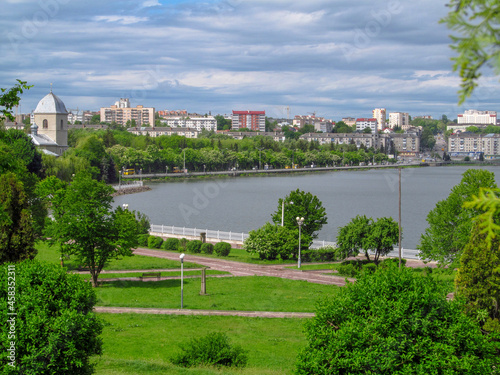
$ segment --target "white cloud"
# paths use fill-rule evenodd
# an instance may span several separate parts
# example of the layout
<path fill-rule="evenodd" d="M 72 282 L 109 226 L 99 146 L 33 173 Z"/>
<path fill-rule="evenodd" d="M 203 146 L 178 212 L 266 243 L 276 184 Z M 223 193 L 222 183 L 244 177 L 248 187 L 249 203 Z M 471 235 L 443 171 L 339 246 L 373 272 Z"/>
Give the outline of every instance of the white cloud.
<path fill-rule="evenodd" d="M 157 0 L 147 0 L 143 2 L 142 7 L 146 8 L 151 7 L 161 6 L 161 3 Z"/>
<path fill-rule="evenodd" d="M 123 16 L 112 15 L 108 16 L 96 16 L 92 18 L 96 21 L 113 22 L 119 23 L 125 25 L 135 24 L 136 23 L 148 21 L 150 19 L 147 17 L 127 16 Z"/>

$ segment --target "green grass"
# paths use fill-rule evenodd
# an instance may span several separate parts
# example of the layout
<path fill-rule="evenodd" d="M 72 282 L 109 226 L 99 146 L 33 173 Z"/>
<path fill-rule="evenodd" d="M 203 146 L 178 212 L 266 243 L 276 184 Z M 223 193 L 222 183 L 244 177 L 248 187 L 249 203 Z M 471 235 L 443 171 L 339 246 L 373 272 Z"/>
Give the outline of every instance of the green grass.
<path fill-rule="evenodd" d="M 112 260 L 103 270 L 125 270 L 170 269 L 180 269 L 180 262 L 172 260 L 136 255 L 129 257 L 124 257 L 118 260 Z M 38 242 L 36 246 L 38 252 L 36 259 L 56 264 L 61 264 L 59 249 L 57 246 L 49 247 L 46 242 Z M 77 270 L 79 265 L 72 256 L 69 260 L 65 258 L 64 261 L 64 265 L 69 270 Z M 189 262 L 184 262 L 184 268 L 204 268 L 201 265 Z"/>
<path fill-rule="evenodd" d="M 106 278 L 119 278 L 140 277 L 142 274 L 142 272 L 128 272 L 126 273 L 103 273 L 99 274 L 99 279 Z M 181 273 L 180 271 L 173 271 L 169 272 L 165 271 L 160 272 L 162 277 L 180 277 Z M 213 270 L 206 270 L 206 275 L 230 275 L 229 272 Z M 201 276 L 201 271 L 184 271 L 184 276 Z M 90 275 L 88 272 L 84 274 L 78 274 L 86 279 L 89 279 Z"/>
<path fill-rule="evenodd" d="M 329 270 L 331 271 L 334 267 L 334 263 L 324 263 L 320 264 L 301 264 L 301 266 L 300 270 L 306 271 L 317 270 Z M 288 266 L 285 268 L 296 269 L 300 269 L 295 265 L 293 266 Z"/>
<path fill-rule="evenodd" d="M 201 375 L 224 374 L 259 375 L 283 375 L 292 373 L 297 355 L 306 344 L 303 328 L 303 324 L 308 319 L 278 319 L 208 316 L 181 316 L 118 314 L 98 314 L 106 322 L 102 336 L 103 340 L 103 356 L 97 357 L 96 375 L 161 375 L 165 374 L 182 375 L 194 374 Z M 241 370 L 230 369 L 226 370 L 219 370 L 211 368 L 200 368 L 186 369 L 175 366 L 168 360 L 179 351 L 178 344 L 192 338 L 202 336 L 213 331 L 222 331 L 228 335 L 232 343 L 240 345 L 247 350 L 249 359 L 247 367 Z"/>
<path fill-rule="evenodd" d="M 206 288 L 208 295 L 200 296 L 201 284 L 200 279 L 184 279 L 184 308 L 189 309 L 264 311 L 302 312 L 313 312 L 317 300 L 324 296 L 332 296 L 339 287 L 317 284 L 307 282 L 270 277 L 253 277 L 207 278 Z M 139 307 L 152 308 L 180 308 L 180 279 L 150 282 L 132 281 L 123 281 L 103 282 L 101 286 L 96 289 L 99 306 Z"/>

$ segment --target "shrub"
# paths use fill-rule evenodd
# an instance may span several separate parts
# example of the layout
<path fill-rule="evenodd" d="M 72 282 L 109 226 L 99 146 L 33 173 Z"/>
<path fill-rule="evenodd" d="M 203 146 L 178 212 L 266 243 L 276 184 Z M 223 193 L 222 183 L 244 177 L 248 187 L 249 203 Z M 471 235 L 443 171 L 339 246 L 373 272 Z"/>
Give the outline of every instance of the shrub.
<path fill-rule="evenodd" d="M 337 260 L 336 255 L 336 249 L 331 246 L 327 246 L 314 250 L 306 250 L 302 252 L 301 257 L 303 262 L 332 262 Z"/>
<path fill-rule="evenodd" d="M 148 234 L 141 234 L 137 236 L 138 241 L 138 245 L 141 246 L 147 247 L 148 245 L 148 239 L 150 235 Z"/>
<path fill-rule="evenodd" d="M 397 266 L 399 266 L 399 258 L 385 258 L 381 263 L 382 266 L 389 266 L 387 265 L 393 264 Z M 401 259 L 401 263 L 403 267 L 404 266 L 406 265 L 406 259 Z"/>
<path fill-rule="evenodd" d="M 161 237 L 155 236 L 149 236 L 148 241 L 148 247 L 151 248 L 160 249 L 163 242 L 163 240 Z"/>
<path fill-rule="evenodd" d="M 373 273 L 377 270 L 377 265 L 373 263 L 367 263 L 369 264 L 364 264 L 362 267 L 363 272 L 366 273 L 372 274 Z"/>
<path fill-rule="evenodd" d="M 231 246 L 229 243 L 225 242 L 220 242 L 216 244 L 215 243 L 214 249 L 215 253 L 219 256 L 224 256 L 224 257 L 229 255 L 231 250 Z"/>
<path fill-rule="evenodd" d="M 240 345 L 231 345 L 230 341 L 227 335 L 223 333 L 213 332 L 201 338 L 194 338 L 180 345 L 182 352 L 172 359 L 172 363 L 179 366 L 188 367 L 203 365 L 215 366 L 242 367 L 246 366 L 247 362 L 247 355 Z"/>
<path fill-rule="evenodd" d="M 178 250 L 179 246 L 179 239 L 175 238 L 168 238 L 163 242 L 162 247 L 162 249 L 169 250 Z"/>
<path fill-rule="evenodd" d="M 178 249 L 178 250 L 182 252 L 183 251 L 185 251 L 188 241 L 189 242 L 186 238 L 182 238 L 179 240 Z"/>
<path fill-rule="evenodd" d="M 339 274 L 345 276 L 352 277 L 356 277 L 359 275 L 360 269 L 355 265 L 351 263 L 346 264 L 342 263 L 343 264 L 338 265 L 336 269 L 337 269 Z"/>
<path fill-rule="evenodd" d="M 192 240 L 187 243 L 186 248 L 187 251 L 193 253 L 200 253 L 201 251 L 202 241 L 198 240 Z"/>
<path fill-rule="evenodd" d="M 206 254 L 212 254 L 214 251 L 214 245 L 210 243 L 203 243 L 203 245 L 201 247 L 201 252 L 205 253 Z"/>

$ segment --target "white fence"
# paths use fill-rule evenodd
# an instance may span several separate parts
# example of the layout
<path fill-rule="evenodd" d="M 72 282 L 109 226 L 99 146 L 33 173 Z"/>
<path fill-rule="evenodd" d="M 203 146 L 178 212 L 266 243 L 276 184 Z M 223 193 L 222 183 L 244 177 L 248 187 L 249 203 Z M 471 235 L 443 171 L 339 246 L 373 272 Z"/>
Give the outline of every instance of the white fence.
<path fill-rule="evenodd" d="M 151 225 L 150 232 L 159 233 L 169 235 L 199 237 L 201 233 L 205 233 L 207 240 L 242 242 L 249 236 L 247 233 L 233 232 L 228 232 L 216 230 L 180 227 L 160 225 Z M 408 259 L 419 259 L 419 250 L 414 250 L 406 249 L 402 248 L 402 257 Z M 335 247 L 337 243 L 320 240 L 314 240 L 311 246 L 311 249 L 316 249 L 327 246 Z M 399 248 L 394 248 L 394 250 L 387 255 L 390 257 L 399 257 Z"/>
<path fill-rule="evenodd" d="M 114 185 L 113 184 L 113 188 L 117 191 L 124 190 L 131 188 L 142 187 L 143 185 L 143 181 L 131 181 L 124 184 Z"/>

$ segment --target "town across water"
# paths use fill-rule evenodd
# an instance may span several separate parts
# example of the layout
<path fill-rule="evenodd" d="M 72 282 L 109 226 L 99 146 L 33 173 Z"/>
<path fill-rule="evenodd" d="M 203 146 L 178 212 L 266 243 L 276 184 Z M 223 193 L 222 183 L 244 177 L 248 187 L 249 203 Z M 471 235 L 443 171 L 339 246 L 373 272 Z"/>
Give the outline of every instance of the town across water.
<path fill-rule="evenodd" d="M 128 204 L 129 209 L 140 211 L 148 216 L 152 224 L 225 231 L 244 232 L 259 228 L 267 221 L 271 221 L 271 216 L 278 208 L 278 199 L 284 197 L 293 190 L 300 189 L 318 196 L 326 210 L 328 222 L 318 234 L 318 240 L 335 241 L 339 227 L 344 226 L 357 215 L 364 215 L 375 218 L 388 217 L 398 220 L 398 169 L 366 170 L 333 171 L 295 175 L 274 175 L 242 177 L 235 178 L 229 176 L 216 178 L 175 180 L 164 183 L 148 183 L 152 190 L 140 193 L 115 197 L 115 205 Z M 441 167 L 406 168 L 402 169 L 402 216 L 403 236 L 402 247 L 415 250 L 421 236 L 427 226 L 426 217 L 439 200 L 445 199 L 449 194 L 452 187 L 460 182 L 463 173 L 469 168 L 482 168 L 480 167 L 445 166 Z M 494 166 L 482 167 L 495 173 L 496 181 L 500 186 L 500 167 Z"/>

